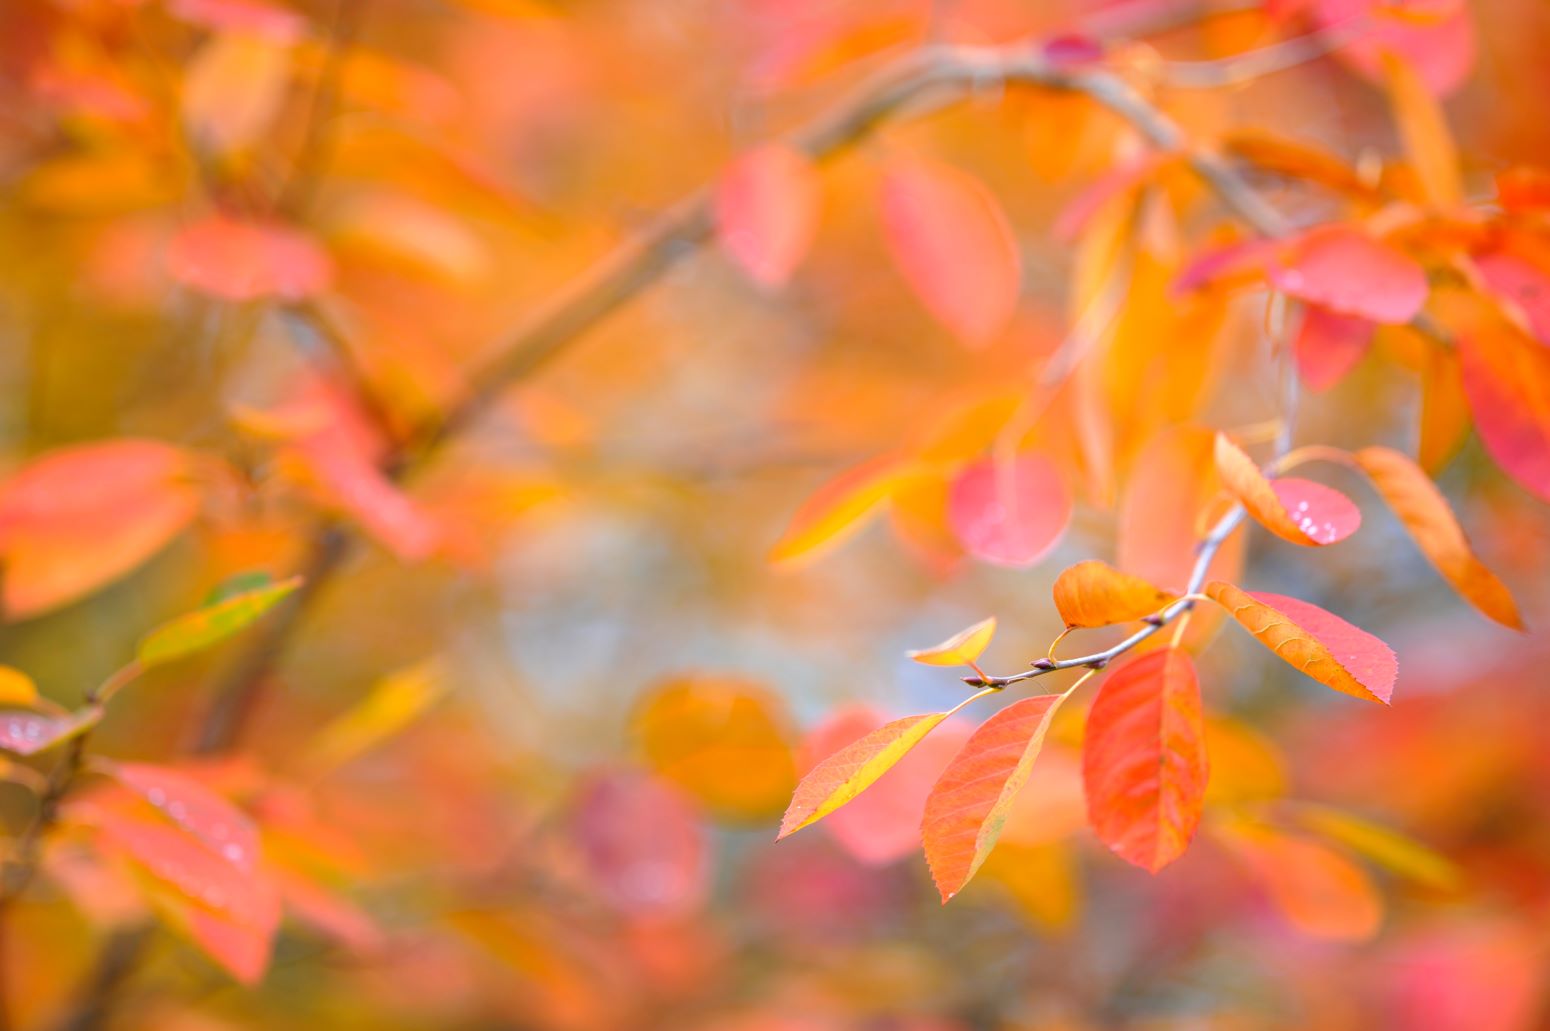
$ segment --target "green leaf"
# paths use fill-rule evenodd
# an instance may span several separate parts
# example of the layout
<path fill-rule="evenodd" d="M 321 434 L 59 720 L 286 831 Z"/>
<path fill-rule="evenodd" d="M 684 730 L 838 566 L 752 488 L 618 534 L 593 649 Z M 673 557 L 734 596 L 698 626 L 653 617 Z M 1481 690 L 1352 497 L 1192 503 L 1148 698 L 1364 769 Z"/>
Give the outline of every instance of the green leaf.
<path fill-rule="evenodd" d="M 212 646 L 252 624 L 301 585 L 301 577 L 294 577 L 281 582 L 241 592 L 164 624 L 143 638 L 137 649 L 137 661 L 144 668 L 165 664 Z"/>

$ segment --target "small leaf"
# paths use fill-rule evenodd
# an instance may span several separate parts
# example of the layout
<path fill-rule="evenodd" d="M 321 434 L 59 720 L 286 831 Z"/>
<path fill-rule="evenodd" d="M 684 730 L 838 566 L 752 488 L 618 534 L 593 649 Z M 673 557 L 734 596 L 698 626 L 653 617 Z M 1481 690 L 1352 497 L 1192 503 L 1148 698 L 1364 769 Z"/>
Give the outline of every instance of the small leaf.
<path fill-rule="evenodd" d="M 304 751 L 304 764 L 315 776 L 336 769 L 403 730 L 446 693 L 449 684 L 442 668 L 435 661 L 424 661 L 391 673 L 377 682 L 365 698 L 319 730 Z"/>
<path fill-rule="evenodd" d="M 908 467 L 895 456 L 887 455 L 870 460 L 846 471 L 820 487 L 798 510 L 785 532 L 769 553 L 769 562 L 781 564 L 814 557 L 838 545 L 860 530 L 888 499 L 902 481 Z"/>
<path fill-rule="evenodd" d="M 1418 884 L 1442 890 L 1455 888 L 1463 876 L 1458 866 L 1446 857 L 1401 833 L 1344 811 L 1320 805 L 1305 804 L 1297 807 L 1296 814 L 1298 821 L 1310 830 L 1349 849 L 1368 860 Z"/>
<path fill-rule="evenodd" d="M 940 644 L 926 649 L 908 651 L 907 656 L 915 662 L 929 665 L 946 666 L 968 665 L 976 661 L 990 642 L 995 632 L 997 623 L 995 617 L 990 617 L 955 634 Z"/>
<path fill-rule="evenodd" d="M 1000 835 L 1017 794 L 1028 779 L 1050 723 L 1065 695 L 1052 694 L 1026 698 L 1010 704 L 981 724 L 945 770 L 927 798 L 921 829 L 926 857 L 944 904 L 958 893 L 985 862 Z"/>
<path fill-rule="evenodd" d="M 96 725 L 101 720 L 102 712 L 100 706 L 89 706 L 73 713 L 49 714 L 26 712 L 0 712 L 0 750 L 26 756 L 39 753 L 73 738 Z"/>
<path fill-rule="evenodd" d="M 1221 581 L 1212 581 L 1204 591 L 1277 656 L 1314 679 L 1342 693 L 1388 704 L 1397 674 L 1397 661 L 1393 652 L 1384 642 L 1321 608 L 1300 600 L 1267 593 L 1251 593 Z"/>
<path fill-rule="evenodd" d="M 1367 319 L 1339 314 L 1311 305 L 1305 313 L 1294 347 L 1300 379 L 1312 390 L 1319 391 L 1331 388 L 1346 376 L 1370 349 L 1374 334 L 1374 325 Z"/>
<path fill-rule="evenodd" d="M 1360 525 L 1360 511 L 1348 498 L 1333 489 L 1311 481 L 1285 477 L 1270 481 L 1258 468 L 1245 452 L 1224 435 L 1218 434 L 1215 446 L 1216 465 L 1225 486 L 1245 507 L 1251 516 L 1264 527 L 1287 541 L 1306 546 L 1318 546 L 1338 542 L 1353 534 Z"/>
<path fill-rule="evenodd" d="M 1368 447 L 1355 453 L 1355 460 L 1414 539 L 1422 552 L 1461 596 L 1488 617 L 1512 629 L 1526 629 L 1509 589 L 1476 557 L 1444 496 L 1420 467 L 1403 454 L 1384 447 Z"/>
<path fill-rule="evenodd" d="M 39 702 L 39 695 L 35 684 L 30 677 L 21 671 L 8 666 L 0 666 L 0 707 L 32 708 Z"/>
<path fill-rule="evenodd" d="M 1027 567 L 1037 562 L 1056 546 L 1072 516 L 1072 498 L 1059 472 L 1049 460 L 1035 454 L 1024 454 L 1007 463 L 986 459 L 967 467 L 952 483 L 949 496 L 949 524 L 966 551 L 983 561 L 1014 567 Z"/>
<path fill-rule="evenodd" d="M 1263 886 L 1275 906 L 1295 929 L 1312 937 L 1337 941 L 1364 941 L 1377 933 L 1383 917 L 1382 898 L 1372 880 L 1359 865 L 1330 847 L 1309 838 L 1237 822 L 1224 829 L 1223 837 L 1235 855 Z"/>
<path fill-rule="evenodd" d="M 1101 561 L 1087 560 L 1069 567 L 1060 574 L 1052 589 L 1057 610 L 1068 628 L 1091 628 L 1138 620 L 1157 612 L 1175 597 L 1143 579 L 1120 571 Z"/>
<path fill-rule="evenodd" d="M 137 659 L 143 667 L 149 668 L 174 661 L 212 646 L 252 624 L 301 585 L 299 576 L 284 581 L 241 593 L 163 624 L 141 640 L 137 650 Z"/>
<path fill-rule="evenodd" d="M 995 689 L 985 689 L 948 711 L 904 717 L 886 724 L 836 752 L 814 766 L 799 782 L 790 805 L 784 816 L 777 840 L 813 823 L 849 802 L 880 778 L 944 720 L 974 699 Z"/>
<path fill-rule="evenodd" d="M 1269 268 L 1270 283 L 1289 295 L 1343 315 L 1360 317 L 1384 324 L 1403 324 L 1417 316 L 1428 295 L 1428 287 L 1425 269 L 1405 253 L 1344 223 L 1316 227 L 1288 245 Z"/>
<path fill-rule="evenodd" d="M 884 175 L 882 197 L 885 238 L 895 263 L 929 312 L 967 345 L 985 345 L 1002 330 L 1015 311 L 1020 287 L 1021 263 L 1013 231 L 994 196 L 979 180 L 959 170 L 934 161 L 913 159 L 891 162 Z"/>
<path fill-rule="evenodd" d="M 98 762 L 93 765 L 143 797 L 172 821 L 206 846 L 211 852 L 246 874 L 256 871 L 259 856 L 259 840 L 257 830 L 245 812 L 194 778 L 193 774 L 149 764 L 110 762 Z"/>
<path fill-rule="evenodd" d="M 818 222 L 819 186 L 813 164 L 806 156 L 784 144 L 769 144 L 750 151 L 733 162 L 718 186 L 714 199 L 718 239 L 722 248 L 757 282 L 770 289 L 784 285 L 810 246 Z"/>
<path fill-rule="evenodd" d="M 1132 659 L 1105 679 L 1089 711 L 1083 751 L 1083 771 L 1090 823 L 1100 839 L 1125 860 L 1154 873 L 1182 855 L 1198 828 L 1209 777 L 1202 704 L 1194 665 L 1187 652 L 1170 647 Z"/>

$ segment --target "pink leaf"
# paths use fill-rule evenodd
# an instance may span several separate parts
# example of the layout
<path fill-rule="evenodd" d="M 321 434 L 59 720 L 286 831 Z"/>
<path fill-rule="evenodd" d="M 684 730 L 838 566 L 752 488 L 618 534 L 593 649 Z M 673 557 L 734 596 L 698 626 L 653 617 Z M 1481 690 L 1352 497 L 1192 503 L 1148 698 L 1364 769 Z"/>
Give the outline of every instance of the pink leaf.
<path fill-rule="evenodd" d="M 1382 81 L 1382 57 L 1387 52 L 1399 55 L 1419 72 L 1423 81 L 1435 95 L 1451 93 L 1465 81 L 1474 67 L 1476 52 L 1475 30 L 1464 0 L 1311 0 L 1315 22 L 1323 30 L 1338 34 L 1350 32 L 1352 38 L 1334 54 L 1370 80 Z"/>
<path fill-rule="evenodd" d="M 1271 481 L 1271 487 L 1287 514 L 1307 537 L 1321 545 L 1336 543 L 1354 534 L 1361 524 L 1361 510 L 1344 494 L 1323 484 L 1294 477 L 1282 477 Z"/>
<path fill-rule="evenodd" d="M 1316 391 L 1328 390 L 1346 376 L 1366 354 L 1372 341 L 1375 326 L 1367 319 L 1339 314 L 1320 307 L 1310 306 L 1306 311 L 1295 345 L 1295 353 L 1300 377 L 1307 386 Z"/>
<path fill-rule="evenodd" d="M 1016 309 L 1020 287 L 1021 263 L 1014 234 L 999 204 L 984 185 L 968 174 L 938 162 L 916 159 L 893 161 L 886 171 L 882 189 L 882 209 L 886 239 L 895 263 L 929 312 L 967 345 L 984 345 L 1000 332 Z"/>
<path fill-rule="evenodd" d="M 1429 290 L 1424 269 L 1405 253 L 1347 225 L 1325 225 L 1312 230 L 1293 242 L 1268 271 L 1273 285 L 1287 294 L 1344 315 L 1363 317 L 1382 324 L 1405 324 L 1420 311 Z"/>
<path fill-rule="evenodd" d="M 259 856 L 259 840 L 256 828 L 245 812 L 186 773 L 148 764 L 128 763 L 100 763 L 99 767 L 145 799 L 217 855 L 244 873 L 254 873 Z"/>
<path fill-rule="evenodd" d="M 810 246 L 817 224 L 820 185 L 810 159 L 786 145 L 769 144 L 749 152 L 733 163 L 719 185 L 714 199 L 719 245 L 757 282 L 768 288 L 783 286 Z"/>
<path fill-rule="evenodd" d="M 689 797 L 667 782 L 644 774 L 621 771 L 592 775 L 583 786 L 574 807 L 574 834 L 588 872 L 605 897 L 623 912 L 660 916 L 686 913 L 696 908 L 705 896 L 708 867 L 707 844 L 695 809 Z"/>
<path fill-rule="evenodd" d="M 949 496 L 949 524 L 967 552 L 987 562 L 1016 567 L 1033 565 L 1055 547 L 1072 516 L 1072 498 L 1058 470 L 1044 457 L 1027 453 L 1005 463 L 986 459 L 969 466 L 952 483 Z"/>
<path fill-rule="evenodd" d="M 327 254 L 315 240 L 299 230 L 279 223 L 214 215 L 183 227 L 170 242 L 167 259 L 171 275 L 187 286 L 226 300 L 239 302 L 271 297 L 296 301 L 324 290 L 332 276 L 332 266 Z"/>

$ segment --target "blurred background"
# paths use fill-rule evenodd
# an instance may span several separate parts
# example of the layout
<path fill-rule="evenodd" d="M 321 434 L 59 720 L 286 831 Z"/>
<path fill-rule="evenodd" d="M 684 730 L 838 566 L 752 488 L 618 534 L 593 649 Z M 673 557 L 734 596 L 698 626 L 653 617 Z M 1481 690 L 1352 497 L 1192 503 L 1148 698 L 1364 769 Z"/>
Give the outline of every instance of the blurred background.
<path fill-rule="evenodd" d="M 1333 471 L 1368 517 L 1356 539 L 1312 554 L 1250 532 L 1242 583 L 1320 603 L 1392 644 L 1402 667 L 1392 708 L 1366 707 L 1300 677 L 1232 627 L 1200 653 L 1214 771 L 1207 824 L 1186 857 L 1153 878 L 1116 858 L 1087 831 L 1079 773 L 1080 705 L 1063 715 L 993 859 L 961 897 L 942 907 L 918 851 L 923 793 L 977 721 L 966 712 L 847 810 L 776 845 L 775 831 L 800 772 L 884 718 L 948 708 L 966 694 L 957 675 L 904 657 L 990 614 L 1001 622 L 985 668 L 1021 670 L 1061 631 L 1048 588 L 1070 562 L 1114 556 L 1121 522 L 1148 518 L 1137 427 L 1106 488 L 1074 459 L 1075 517 L 1050 555 L 1024 570 L 980 562 L 903 504 L 798 563 L 768 560 L 805 502 L 846 469 L 965 432 L 986 448 L 984 405 L 1040 392 L 1039 372 L 1067 336 L 1081 248 L 1051 231 L 1063 211 L 1138 149 L 1130 131 L 1083 99 L 988 83 L 963 102 L 895 120 L 817 171 L 817 228 L 787 283 L 761 285 L 724 246 L 705 245 L 531 370 L 396 484 L 373 465 L 465 397 L 514 331 L 748 148 L 833 109 L 880 68 L 931 39 L 980 46 L 1069 34 L 1104 43 L 1192 139 L 1242 155 L 1271 135 L 1312 147 L 1365 180 L 1400 148 L 1384 91 L 1357 43 L 1265 75 L 1180 87 L 1156 68 L 1220 69 L 1232 57 L 1370 16 L 1382 3 L 645 0 L 7 0 L 0 15 L 0 467 L 16 475 L 63 448 L 127 439 L 164 442 L 192 499 L 119 497 L 97 483 L 144 482 L 146 455 L 114 452 L 57 470 L 46 494 L 79 514 L 32 535 L 0 527 L 5 606 L 0 655 L 65 707 L 128 660 L 140 636 L 241 573 L 324 571 L 300 618 L 151 674 L 116 698 L 89 751 L 188 771 L 253 815 L 286 912 L 266 967 L 144 886 L 158 877 L 67 820 L 45 848 L 42 877 L 5 914 L 5 993 L 15 1026 L 51 1027 L 86 1005 L 99 1025 L 171 1029 L 287 1027 L 943 1031 L 1133 1027 L 1523 1029 L 1547 1026 L 1550 809 L 1548 637 L 1497 628 L 1456 598 L 1360 482 Z M 1535 0 L 1395 5 L 1424 38 L 1412 54 L 1450 117 L 1472 200 L 1505 168 L 1549 163 L 1550 9 Z M 876 197 L 889 164 L 918 155 L 973 174 L 1004 208 L 1022 258 L 1016 315 L 972 348 L 932 316 L 891 261 Z M 1499 470 L 1473 436 L 1434 469 L 1479 553 L 1514 589 L 1531 629 L 1550 622 L 1550 526 L 1545 503 Z M 1395 332 L 1332 388 L 1302 394 L 1297 441 L 1414 450 L 1421 393 L 1413 349 Z M 1158 421 L 1239 427 L 1276 415 L 1276 378 L 1253 293 L 1225 298 L 1185 408 Z M 1298 225 L 1342 216 L 1302 152 L 1246 174 Z M 1177 262 L 1232 237 L 1211 199 L 1180 175 L 1164 184 Z M 250 707 L 226 748 L 197 749 L 221 697 L 258 660 Z M 1142 327 L 1181 335 L 1176 302 L 1157 298 Z M 0 814 L 25 827 L 29 793 L 0 784 Z M 112 942 L 134 941 L 126 970 L 102 966 Z M 353 542 L 320 567 L 317 548 L 333 534 Z M 1141 397 L 1160 372 L 1136 368 L 1125 382 Z"/>

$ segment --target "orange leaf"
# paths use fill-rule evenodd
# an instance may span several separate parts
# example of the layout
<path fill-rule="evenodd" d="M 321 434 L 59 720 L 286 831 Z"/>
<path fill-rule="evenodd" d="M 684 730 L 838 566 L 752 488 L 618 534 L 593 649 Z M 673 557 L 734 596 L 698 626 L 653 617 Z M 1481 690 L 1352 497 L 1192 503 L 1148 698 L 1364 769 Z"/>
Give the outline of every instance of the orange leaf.
<path fill-rule="evenodd" d="M 192 288 L 226 300 L 239 302 L 271 297 L 296 301 L 324 290 L 332 276 L 332 265 L 325 250 L 309 235 L 282 223 L 214 215 L 183 227 L 170 242 L 166 261 L 173 277 Z"/>
<path fill-rule="evenodd" d="M 784 534 L 771 550 L 769 560 L 775 564 L 813 557 L 839 544 L 857 532 L 888 499 L 908 470 L 897 457 L 889 455 L 870 460 L 846 471 L 822 486 L 801 506 Z"/>
<path fill-rule="evenodd" d="M 1428 287 L 1425 270 L 1407 254 L 1347 224 L 1330 224 L 1314 228 L 1289 244 L 1269 266 L 1270 283 L 1289 295 L 1344 315 L 1366 318 L 1382 324 L 1402 324 L 1416 317 L 1427 297 Z"/>
<path fill-rule="evenodd" d="M 1354 24 L 1361 28 L 1334 51 L 1334 56 L 1373 80 L 1381 80 L 1385 54 L 1398 54 L 1414 67 L 1425 88 L 1438 95 L 1450 93 L 1467 80 L 1476 60 L 1476 40 L 1472 17 L 1466 0 L 1429 0 L 1420 3 L 1389 0 L 1312 0 L 1311 6 L 1319 30 L 1343 34 Z"/>
<path fill-rule="evenodd" d="M 232 31 L 213 36 L 191 59 L 183 81 L 182 117 L 191 141 L 220 157 L 246 151 L 255 146 L 281 112 L 290 75 L 292 47 L 289 41 L 255 33 Z"/>
<path fill-rule="evenodd" d="M 214 854 L 245 873 L 254 873 L 259 859 L 259 841 L 257 831 L 247 814 L 194 778 L 194 774 L 147 764 L 103 762 L 93 764 L 144 798 Z"/>
<path fill-rule="evenodd" d="M 922 837 L 929 866 L 944 904 L 960 891 L 989 856 L 1006 822 L 1012 803 L 1028 778 L 1051 721 L 1065 695 L 1042 695 L 1019 700 L 1004 708 L 982 724 L 948 766 L 928 796 L 922 823 Z"/>
<path fill-rule="evenodd" d="M 907 656 L 917 663 L 941 666 L 967 665 L 976 661 L 990 642 L 996 630 L 996 617 L 990 617 L 959 632 L 940 644 L 927 649 L 908 651 Z"/>
<path fill-rule="evenodd" d="M 1393 652 L 1384 642 L 1321 608 L 1300 600 L 1267 593 L 1250 593 L 1223 581 L 1212 581 L 1204 591 L 1276 655 L 1314 679 L 1334 689 L 1359 698 L 1389 703 L 1397 673 L 1397 661 Z"/>
<path fill-rule="evenodd" d="M 1203 428 L 1188 425 L 1170 427 L 1157 434 L 1140 452 L 1122 493 L 1116 537 L 1116 565 L 1153 583 L 1177 590 L 1186 586 L 1194 561 L 1194 549 L 1205 525 L 1219 514 L 1220 478 L 1214 460 L 1215 433 Z M 1218 579 L 1234 579 L 1240 570 L 1244 533 L 1234 533 L 1212 563 L 1211 576 Z"/>
<path fill-rule="evenodd" d="M 1135 657 L 1104 680 L 1089 712 L 1083 751 L 1083 770 L 1090 821 L 1099 838 L 1123 859 L 1154 873 L 1183 854 L 1198 827 L 1209 776 L 1202 706 L 1194 665 L 1186 651 L 1170 648 Z"/>
<path fill-rule="evenodd" d="M 1038 455 L 1024 454 L 1007 463 L 986 459 L 969 466 L 954 480 L 949 493 L 949 522 L 967 552 L 985 561 L 1001 565 L 1021 567 L 1032 565 L 1054 548 L 1071 519 L 1073 501 L 1061 475 L 1052 462 Z"/>
<path fill-rule="evenodd" d="M 1225 486 L 1241 502 L 1256 521 L 1283 539 L 1303 546 L 1319 546 L 1337 542 L 1351 535 L 1360 526 L 1360 510 L 1342 494 L 1321 484 L 1295 478 L 1268 479 L 1243 450 L 1224 435 L 1218 435 L 1215 445 L 1216 464 Z"/>
<path fill-rule="evenodd" d="M 195 518 L 201 503 L 201 491 L 194 481 L 192 455 L 178 448 L 156 441 L 123 439 L 80 445 L 52 451 L 28 463 L 0 486 L 0 562 L 4 563 L 3 606 L 9 619 L 27 618 L 55 609 L 127 574 L 164 547 Z"/>
<path fill-rule="evenodd" d="M 1124 573 L 1101 561 L 1087 560 L 1069 567 L 1060 574 L 1053 587 L 1054 602 L 1067 627 L 1090 628 L 1137 620 L 1156 612 L 1174 597 L 1141 578 Z"/>
<path fill-rule="evenodd" d="M 719 244 L 756 282 L 771 289 L 783 285 L 809 248 L 816 228 L 820 186 L 811 160 L 785 144 L 769 144 L 746 153 L 731 165 L 715 193 L 715 212 Z"/>
<path fill-rule="evenodd" d="M 1411 63 L 1398 54 L 1388 53 L 1382 57 L 1383 75 L 1400 137 L 1411 167 L 1415 172 L 1426 201 L 1438 207 L 1457 207 L 1463 204 L 1464 194 L 1457 149 L 1440 106 Z"/>
<path fill-rule="evenodd" d="M 1488 321 L 1478 319 L 1456 332 L 1463 387 L 1480 439 L 1494 460 L 1513 478 L 1542 499 L 1550 500 L 1550 348 L 1503 320 Z"/>
<path fill-rule="evenodd" d="M 1340 941 L 1363 941 L 1376 934 L 1382 919 L 1382 899 L 1367 872 L 1338 851 L 1302 836 L 1283 833 L 1256 826 L 1234 825 L 1225 837 L 1233 852 L 1261 884 L 1276 907 L 1294 928 L 1312 937 Z"/>
<path fill-rule="evenodd" d="M 886 241 L 896 264 L 929 312 L 967 345 L 983 345 L 1000 332 L 1016 309 L 1020 286 L 1021 264 L 1014 234 L 996 199 L 983 184 L 968 174 L 935 161 L 914 159 L 893 161 L 886 170 L 882 188 L 883 219 Z"/>
<path fill-rule="evenodd" d="M 1400 452 L 1381 447 L 1368 447 L 1357 452 L 1354 457 L 1382 497 L 1411 534 L 1420 549 L 1458 593 L 1488 617 L 1513 629 L 1525 629 L 1513 597 L 1506 586 L 1477 559 L 1444 496 L 1420 467 Z"/>
<path fill-rule="evenodd" d="M 777 840 L 813 823 L 850 801 L 876 781 L 945 719 L 972 701 L 996 689 L 989 687 L 965 700 L 950 711 L 904 717 L 890 722 L 829 756 L 811 769 L 799 782 L 790 805 L 784 816 Z"/>

